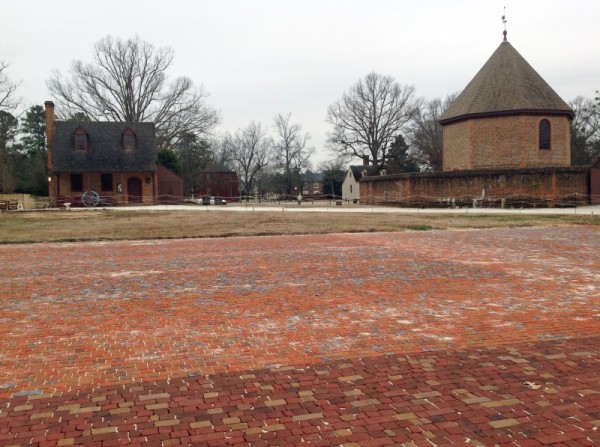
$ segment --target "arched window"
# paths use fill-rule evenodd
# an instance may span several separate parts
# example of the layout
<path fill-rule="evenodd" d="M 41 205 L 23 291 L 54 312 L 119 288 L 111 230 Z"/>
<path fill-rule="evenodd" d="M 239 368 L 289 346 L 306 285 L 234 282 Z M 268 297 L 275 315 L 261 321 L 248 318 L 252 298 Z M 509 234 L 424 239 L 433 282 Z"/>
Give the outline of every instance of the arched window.
<path fill-rule="evenodd" d="M 136 141 L 135 132 L 130 128 L 126 128 L 123 132 L 122 138 L 123 142 L 123 150 L 127 152 L 132 152 L 135 150 L 136 146 Z"/>
<path fill-rule="evenodd" d="M 551 147 L 551 134 L 550 129 L 551 131 L 550 122 L 546 119 L 542 119 L 539 124 L 539 149 L 549 150 Z"/>
<path fill-rule="evenodd" d="M 80 127 L 75 131 L 74 138 L 75 145 L 74 149 L 80 151 L 86 151 L 88 142 L 87 134 L 84 129 Z"/>

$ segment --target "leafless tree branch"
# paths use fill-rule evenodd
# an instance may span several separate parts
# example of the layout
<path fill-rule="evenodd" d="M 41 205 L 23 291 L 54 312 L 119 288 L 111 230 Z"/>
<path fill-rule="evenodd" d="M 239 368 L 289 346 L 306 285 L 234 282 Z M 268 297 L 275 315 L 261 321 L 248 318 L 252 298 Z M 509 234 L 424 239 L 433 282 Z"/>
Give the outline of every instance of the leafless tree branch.
<path fill-rule="evenodd" d="M 286 194 L 291 194 L 292 186 L 292 174 L 308 167 L 310 157 L 314 152 L 314 147 L 309 147 L 310 134 L 306 133 L 302 133 L 302 127 L 298 124 L 291 124 L 291 113 L 286 115 L 278 114 L 274 119 L 274 126 L 277 133 L 278 139 L 275 143 L 274 148 L 277 159 L 278 167 L 282 169 L 285 177 L 286 185 Z"/>
<path fill-rule="evenodd" d="M 574 165 L 587 165 L 593 163 L 600 155 L 600 97 L 588 98 L 579 96 L 569 103 L 574 113 L 574 117 L 571 123 L 571 163 Z"/>
<path fill-rule="evenodd" d="M 59 116 L 66 118 L 80 112 L 94 120 L 106 120 L 130 122 L 152 121 L 156 124 L 159 147 L 172 147 L 186 134 L 192 134 L 206 140 L 219 122 L 219 113 L 206 104 L 207 93 L 201 88 L 195 88 L 191 79 L 180 77 L 169 83 L 166 73 L 173 60 L 173 50 L 169 48 L 157 48 L 137 37 L 125 41 L 108 36 L 96 43 L 94 50 L 94 60 L 91 64 L 75 60 L 66 80 L 56 71 L 47 82 L 47 86 L 56 99 Z"/>
<path fill-rule="evenodd" d="M 443 100 L 439 98 L 435 98 L 423 104 L 414 119 L 408 139 L 420 166 L 424 169 L 434 171 L 440 171 L 443 167 L 443 134 L 442 127 L 439 122 L 440 117 L 456 98 L 457 94 L 455 93 L 449 95 Z"/>
<path fill-rule="evenodd" d="M 20 98 L 15 97 L 15 93 L 19 85 L 19 84 L 12 81 L 7 75 L 8 63 L 0 60 L 0 111 L 7 111 L 16 109 L 20 103 Z"/>
<path fill-rule="evenodd" d="M 382 167 L 385 162 L 387 151 L 395 136 L 401 132 L 411 121 L 417 113 L 420 100 L 415 97 L 413 86 L 403 86 L 395 82 L 393 78 L 375 73 L 370 73 L 351 87 L 349 91 L 343 94 L 342 98 L 329 107 L 326 119 L 333 127 L 328 136 L 328 144 L 331 150 L 341 158 L 348 158 L 369 156 L 371 163 L 375 166 Z"/>
<path fill-rule="evenodd" d="M 245 195 L 251 194 L 255 179 L 258 173 L 268 164 L 272 157 L 273 147 L 273 141 L 268 137 L 266 129 L 259 123 L 251 122 L 247 127 L 240 129 L 233 134 L 229 133 L 225 134 L 222 143 L 223 150 L 231 161 L 240 179 L 242 190 Z"/>

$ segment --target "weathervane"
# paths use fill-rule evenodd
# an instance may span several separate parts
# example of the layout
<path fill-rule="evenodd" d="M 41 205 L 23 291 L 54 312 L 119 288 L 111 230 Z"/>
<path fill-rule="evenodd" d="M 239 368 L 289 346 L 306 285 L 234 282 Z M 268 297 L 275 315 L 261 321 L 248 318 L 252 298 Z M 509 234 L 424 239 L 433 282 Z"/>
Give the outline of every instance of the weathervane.
<path fill-rule="evenodd" d="M 502 40 L 507 41 L 507 35 L 506 22 L 507 24 L 505 9 L 506 11 L 506 7 L 504 7 L 504 13 L 502 17 L 502 21 L 504 25 L 504 29 L 503 33 L 504 39 Z"/>

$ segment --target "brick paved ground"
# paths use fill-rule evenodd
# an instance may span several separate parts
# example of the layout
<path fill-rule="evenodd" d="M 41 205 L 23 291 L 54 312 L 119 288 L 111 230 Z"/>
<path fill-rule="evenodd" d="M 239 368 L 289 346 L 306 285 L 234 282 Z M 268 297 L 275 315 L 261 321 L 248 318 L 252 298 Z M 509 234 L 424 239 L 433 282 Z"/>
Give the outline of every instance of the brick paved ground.
<path fill-rule="evenodd" d="M 591 227 L 554 227 L 549 228 L 191 240 L 23 245 L 0 245 L 0 445 L 297 445 L 514 445 L 600 445 L 600 229 Z"/>

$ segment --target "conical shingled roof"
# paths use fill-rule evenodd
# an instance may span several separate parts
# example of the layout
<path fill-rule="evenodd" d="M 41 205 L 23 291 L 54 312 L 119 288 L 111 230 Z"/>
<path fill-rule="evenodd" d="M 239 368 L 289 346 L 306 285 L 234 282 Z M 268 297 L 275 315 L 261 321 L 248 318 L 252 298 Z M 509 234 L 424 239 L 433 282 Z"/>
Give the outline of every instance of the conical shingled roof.
<path fill-rule="evenodd" d="M 494 115 L 510 115 L 526 113 L 537 113 L 566 115 L 572 118 L 574 114 L 572 110 L 517 51 L 508 41 L 503 41 L 497 49 L 456 99 L 440 118 L 440 123 L 445 124 L 470 118 Z"/>

